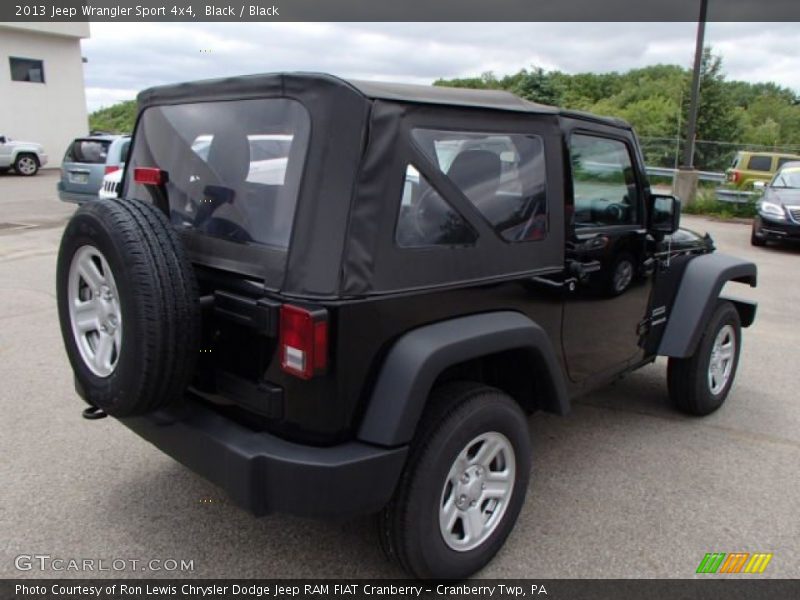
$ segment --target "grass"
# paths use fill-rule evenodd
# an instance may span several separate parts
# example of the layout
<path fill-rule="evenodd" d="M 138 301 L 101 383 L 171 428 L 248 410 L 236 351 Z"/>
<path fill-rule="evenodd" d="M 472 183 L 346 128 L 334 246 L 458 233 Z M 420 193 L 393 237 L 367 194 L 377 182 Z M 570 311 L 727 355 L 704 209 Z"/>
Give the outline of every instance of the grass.
<path fill-rule="evenodd" d="M 710 216 L 723 219 L 746 218 L 752 218 L 756 212 L 755 202 L 751 202 L 739 204 L 738 203 L 722 202 L 716 199 L 715 195 L 713 190 L 700 189 L 694 202 L 688 205 L 682 207 L 682 212 L 686 214 L 701 215 Z"/>

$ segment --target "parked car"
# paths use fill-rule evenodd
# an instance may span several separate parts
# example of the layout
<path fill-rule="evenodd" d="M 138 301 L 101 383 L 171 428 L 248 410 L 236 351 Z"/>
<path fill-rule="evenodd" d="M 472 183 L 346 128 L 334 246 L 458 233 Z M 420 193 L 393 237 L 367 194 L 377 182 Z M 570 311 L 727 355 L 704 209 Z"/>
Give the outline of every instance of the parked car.
<path fill-rule="evenodd" d="M 118 198 L 119 186 L 121 182 L 124 171 L 123 169 L 117 169 L 112 171 L 104 176 L 101 188 L 97 196 L 102 199 Z"/>
<path fill-rule="evenodd" d="M 796 155 L 770 152 L 761 152 L 739 151 L 735 156 L 730 168 L 726 170 L 726 181 L 739 189 L 747 189 L 752 188 L 754 183 L 758 181 L 768 182 L 785 163 L 792 161 L 800 161 L 800 156 Z"/>
<path fill-rule="evenodd" d="M 769 241 L 778 242 L 800 242 L 800 162 L 789 162 L 784 164 L 769 184 L 763 187 L 763 196 L 757 201 L 757 213 L 753 220 L 751 235 L 751 244 L 755 246 L 765 246 Z"/>
<path fill-rule="evenodd" d="M 14 140 L 4 135 L 0 135 L 0 172 L 5 172 L 12 169 L 18 174 L 24 176 L 32 176 L 38 173 L 39 169 L 47 164 L 48 157 L 44 150 L 43 146 L 39 143 Z"/>
<path fill-rule="evenodd" d="M 340 517 L 378 513 L 379 539 L 388 556 L 416 577 L 465 578 L 489 562 L 511 532 L 525 500 L 532 463 L 528 414 L 538 410 L 566 414 L 573 398 L 668 356 L 667 385 L 672 404 L 690 415 L 708 415 L 722 406 L 735 380 L 743 329 L 754 322 L 756 304 L 720 294 L 728 281 L 756 286 L 756 264 L 704 248 L 672 253 L 668 236 L 679 230 L 680 204 L 676 198 L 651 192 L 634 131 L 623 121 L 534 104 L 506 92 L 348 81 L 325 75 L 293 73 L 242 77 L 153 88 L 140 94 L 137 127 L 119 199 L 81 205 L 64 230 L 57 262 L 57 295 L 62 337 L 88 417 L 111 416 L 168 454 L 224 488 L 236 502 L 254 512 Z M 608 267 L 593 254 L 598 249 L 635 253 L 643 266 L 640 280 L 611 297 L 594 293 L 598 282 L 609 281 Z M 253 136 L 289 136 L 272 139 L 269 157 L 253 153 Z M 269 162 L 268 176 L 251 178 L 254 162 Z"/>
<path fill-rule="evenodd" d="M 62 163 L 61 178 L 57 185 L 58 195 L 62 201 L 80 203 L 96 199 L 101 189 L 104 176 L 115 171 L 123 168 L 130 144 L 130 135 L 99 134 L 75 139 L 68 147 Z"/>

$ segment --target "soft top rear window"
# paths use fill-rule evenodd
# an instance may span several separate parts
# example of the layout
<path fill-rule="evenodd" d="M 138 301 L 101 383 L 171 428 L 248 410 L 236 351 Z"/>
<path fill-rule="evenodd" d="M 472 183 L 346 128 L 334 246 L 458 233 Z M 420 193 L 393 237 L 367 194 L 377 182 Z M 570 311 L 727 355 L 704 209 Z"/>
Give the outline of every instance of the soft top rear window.
<path fill-rule="evenodd" d="M 177 227 L 232 242 L 263 245 L 278 249 L 288 249 L 310 128 L 310 118 L 305 108 L 297 101 L 284 98 L 260 99 L 195 103 L 151 107 L 145 110 L 139 122 L 130 159 L 131 169 L 138 167 L 158 167 L 168 173 L 167 191 L 172 221 Z M 148 191 L 132 181 L 130 177 L 126 197 L 149 198 Z"/>

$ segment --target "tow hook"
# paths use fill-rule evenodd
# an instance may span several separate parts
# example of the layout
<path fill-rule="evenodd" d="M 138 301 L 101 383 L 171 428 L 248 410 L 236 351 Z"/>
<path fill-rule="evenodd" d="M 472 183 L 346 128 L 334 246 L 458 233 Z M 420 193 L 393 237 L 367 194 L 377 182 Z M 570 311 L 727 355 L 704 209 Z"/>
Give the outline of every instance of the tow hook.
<path fill-rule="evenodd" d="M 90 420 L 95 420 L 104 418 L 108 416 L 102 409 L 96 406 L 90 406 L 82 411 L 83 418 Z"/>

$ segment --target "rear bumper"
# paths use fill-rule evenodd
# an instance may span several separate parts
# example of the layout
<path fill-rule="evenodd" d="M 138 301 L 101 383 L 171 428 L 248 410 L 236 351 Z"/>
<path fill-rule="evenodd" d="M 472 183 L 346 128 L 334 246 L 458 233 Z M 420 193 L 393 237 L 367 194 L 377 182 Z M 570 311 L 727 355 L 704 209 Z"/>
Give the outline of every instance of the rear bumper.
<path fill-rule="evenodd" d="M 377 512 L 389 501 L 402 471 L 407 451 L 406 447 L 388 449 L 357 442 L 351 442 L 331 447 L 314 447 L 292 443 L 268 434 L 251 431 L 201 405 L 194 404 L 182 410 L 180 415 L 162 412 L 147 416 L 119 419 L 122 423 L 175 459 L 224 489 L 235 502 L 257 515 L 279 512 L 318 517 L 349 517 Z"/>
<path fill-rule="evenodd" d="M 60 180 L 57 184 L 57 190 L 59 198 L 62 202 L 83 203 L 89 201 L 97 200 L 98 197 L 97 193 L 92 194 L 86 193 L 70 192 L 63 189 L 63 184 Z"/>

